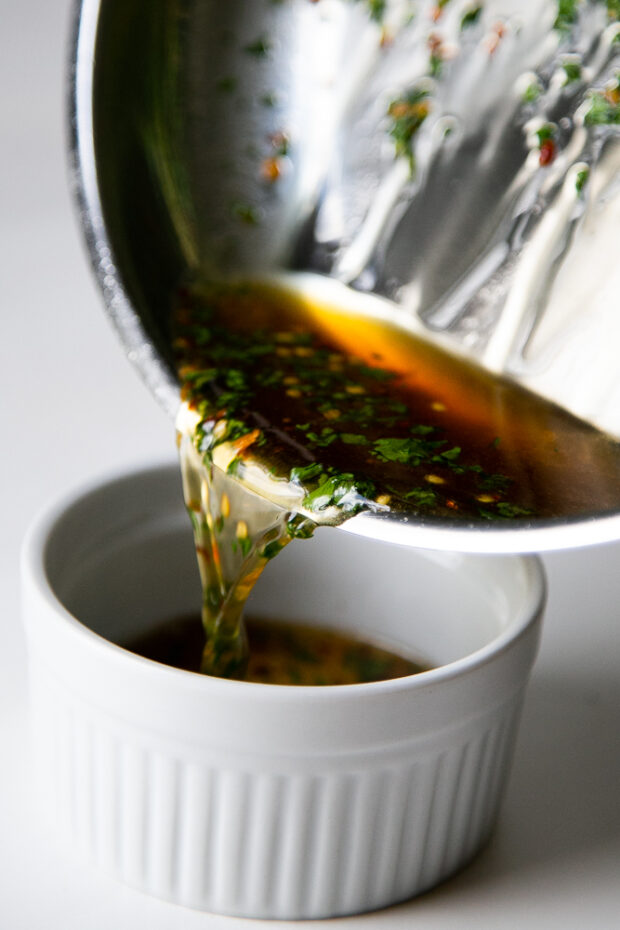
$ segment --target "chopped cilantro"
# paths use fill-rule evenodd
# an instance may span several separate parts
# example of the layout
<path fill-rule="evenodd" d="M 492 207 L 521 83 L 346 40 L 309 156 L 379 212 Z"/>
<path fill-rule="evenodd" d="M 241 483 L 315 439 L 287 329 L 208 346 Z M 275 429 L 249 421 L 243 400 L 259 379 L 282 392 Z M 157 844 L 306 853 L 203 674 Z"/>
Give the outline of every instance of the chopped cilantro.
<path fill-rule="evenodd" d="M 367 0 L 367 2 L 371 19 L 378 23 L 381 23 L 383 19 L 386 7 L 387 0 Z"/>
<path fill-rule="evenodd" d="M 549 122 L 544 124 L 535 132 L 540 146 L 549 141 L 553 141 L 557 133 L 557 126 L 554 124 Z"/>
<path fill-rule="evenodd" d="M 236 456 L 229 464 L 226 470 L 229 475 L 236 477 L 240 477 L 242 469 L 243 462 L 240 456 Z"/>
<path fill-rule="evenodd" d="M 350 513 L 361 506 L 361 495 L 372 493 L 373 486 L 368 482 L 356 484 L 353 474 L 347 473 L 336 473 L 329 476 L 324 476 L 316 489 L 308 493 L 304 499 L 304 508 L 316 512 L 322 511 L 331 506 L 340 506 L 344 512 Z M 350 501 L 345 499 L 350 496 Z"/>
<path fill-rule="evenodd" d="M 388 114 L 392 121 L 390 133 L 395 145 L 396 157 L 405 157 L 409 162 L 411 174 L 415 171 L 415 158 L 413 148 L 414 138 L 430 112 L 429 91 L 420 87 L 413 87 L 402 96 L 393 100 L 389 105 Z"/>
<path fill-rule="evenodd" d="M 486 519 L 512 519 L 520 517 L 525 517 L 532 516 L 532 512 L 530 509 L 504 501 L 501 501 L 496 504 L 494 509 L 484 508 L 480 508 L 480 515 Z"/>
<path fill-rule="evenodd" d="M 290 481 L 297 483 L 302 483 L 317 477 L 323 473 L 323 466 L 318 463 L 312 463 L 310 465 L 292 468 L 290 472 Z"/>
<path fill-rule="evenodd" d="M 480 490 L 491 491 L 505 491 L 512 482 L 512 479 L 502 474 L 490 474 L 480 477 L 477 483 Z"/>
<path fill-rule="evenodd" d="M 570 30 L 578 18 L 581 0 L 557 0 L 557 11 L 556 18 L 554 22 L 554 29 L 563 32 Z"/>
<path fill-rule="evenodd" d="M 388 381 L 393 380 L 396 376 L 393 372 L 378 367 L 370 366 L 364 364 L 356 365 L 356 371 L 361 376 L 379 381 Z"/>
<path fill-rule="evenodd" d="M 243 371 L 236 369 L 229 369 L 226 373 L 225 378 L 227 386 L 234 390 L 244 390 L 247 386 L 246 376 Z"/>
<path fill-rule="evenodd" d="M 580 61 L 576 59 L 566 59 L 562 64 L 565 75 L 565 84 L 569 84 L 581 80 L 582 76 L 582 69 Z"/>
<path fill-rule="evenodd" d="M 584 119 L 585 125 L 589 126 L 610 125 L 620 125 L 620 75 L 616 80 L 616 86 L 606 89 L 606 91 L 593 91 L 589 97 L 590 105 L 588 110 L 585 115 Z"/>
<path fill-rule="evenodd" d="M 228 94 L 234 92 L 237 88 L 238 82 L 236 77 L 232 76 L 227 76 L 220 79 L 216 82 L 216 90 L 219 92 Z"/>
<path fill-rule="evenodd" d="M 452 462 L 459 458 L 461 451 L 461 447 L 454 447 L 450 449 L 442 452 L 437 455 L 433 457 L 433 461 L 445 460 L 446 461 Z"/>
<path fill-rule="evenodd" d="M 436 78 L 440 76 L 442 70 L 443 62 L 443 57 L 436 52 L 431 52 L 429 59 L 429 73 L 432 77 Z"/>
<path fill-rule="evenodd" d="M 374 441 L 374 454 L 380 460 L 386 462 L 394 462 L 416 466 L 428 461 L 436 451 L 444 444 L 444 440 L 432 441 L 425 440 L 415 437 L 409 438 L 385 438 Z"/>
<path fill-rule="evenodd" d="M 218 370 L 214 368 L 209 369 L 205 369 L 190 373 L 185 376 L 185 381 L 190 384 L 193 390 L 199 391 L 212 384 L 218 374 Z"/>
<path fill-rule="evenodd" d="M 266 369 L 258 372 L 255 379 L 258 386 L 265 387 L 265 388 L 274 387 L 281 384 L 285 374 L 280 370 L 276 368 L 272 369 Z"/>
<path fill-rule="evenodd" d="M 527 104 L 535 102 L 540 97 L 543 88 L 539 80 L 535 79 L 530 82 L 523 94 L 522 97 L 523 102 Z"/>
<path fill-rule="evenodd" d="M 272 46 L 269 40 L 265 35 L 261 35 L 251 43 L 245 46 L 243 50 L 247 53 L 258 58 L 262 58 L 267 56 L 271 50 Z"/>
<path fill-rule="evenodd" d="M 463 13 L 460 24 L 460 29 L 464 30 L 475 25 L 480 18 L 483 7 L 484 6 L 480 3 L 472 6 Z"/>
<path fill-rule="evenodd" d="M 306 434 L 306 438 L 309 442 L 322 448 L 329 446 L 339 437 L 335 430 L 329 427 L 324 427 L 319 434 L 313 431 L 308 431 Z"/>
<path fill-rule="evenodd" d="M 261 557 L 267 560 L 271 560 L 273 558 L 284 548 L 284 544 L 279 542 L 276 540 L 271 540 L 263 549 L 261 553 Z"/>
<path fill-rule="evenodd" d="M 582 193 L 583 189 L 587 182 L 589 177 L 589 168 L 585 168 L 578 171 L 576 176 L 575 185 L 576 190 L 578 194 Z"/>
<path fill-rule="evenodd" d="M 237 538 L 237 542 L 244 557 L 247 557 L 252 549 L 252 539 L 248 536 Z"/>
<path fill-rule="evenodd" d="M 244 223 L 251 226 L 255 226 L 259 224 L 259 215 L 256 209 L 249 204 L 241 202 L 235 202 L 232 206 L 232 213 Z"/>
<path fill-rule="evenodd" d="M 419 507 L 434 507 L 437 503 L 437 495 L 433 490 L 422 488 L 414 488 L 403 496 L 413 504 Z"/>

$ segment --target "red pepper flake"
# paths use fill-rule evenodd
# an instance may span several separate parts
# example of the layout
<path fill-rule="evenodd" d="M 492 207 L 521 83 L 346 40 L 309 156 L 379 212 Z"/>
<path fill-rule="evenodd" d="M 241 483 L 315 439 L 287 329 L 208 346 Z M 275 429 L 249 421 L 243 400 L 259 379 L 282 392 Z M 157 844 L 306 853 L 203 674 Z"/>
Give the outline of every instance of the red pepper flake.
<path fill-rule="evenodd" d="M 459 506 L 455 500 L 451 499 L 446 499 L 446 506 L 450 509 L 454 510 L 458 510 Z"/>
<path fill-rule="evenodd" d="M 255 442 L 260 438 L 260 429 L 255 429 L 250 432 L 242 436 L 233 443 L 233 445 L 238 455 L 246 450 Z"/>
<path fill-rule="evenodd" d="M 617 105 L 620 101 L 620 81 L 618 86 L 613 87 L 609 87 L 605 90 L 604 95 L 606 100 L 613 105 Z"/>
<path fill-rule="evenodd" d="M 490 55 L 494 54 L 501 40 L 504 36 L 506 32 L 505 26 L 502 22 L 498 22 L 493 26 L 489 35 L 486 40 L 487 49 Z"/>
<path fill-rule="evenodd" d="M 549 165 L 554 160 L 556 153 L 556 145 L 553 139 L 546 139 L 541 143 L 539 157 L 539 162 L 541 166 Z"/>
<path fill-rule="evenodd" d="M 267 157 L 262 161 L 260 172 L 260 176 L 262 180 L 270 184 L 274 183 L 281 177 L 281 165 L 279 157 Z"/>
<path fill-rule="evenodd" d="M 432 54 L 439 55 L 441 58 L 443 41 L 441 37 L 436 33 L 431 33 L 427 39 L 427 43 L 428 47 Z"/>
<path fill-rule="evenodd" d="M 494 494 L 486 493 L 482 493 L 476 496 L 476 500 L 481 503 L 496 503 L 500 499 L 498 494 Z"/>
<path fill-rule="evenodd" d="M 290 143 L 290 139 L 287 133 L 283 131 L 277 131 L 268 136 L 268 140 L 271 146 L 272 153 L 263 160 L 260 170 L 260 176 L 262 180 L 270 184 L 274 183 L 281 177 L 283 165 L 283 159 L 289 155 Z"/>
<path fill-rule="evenodd" d="M 430 110 L 429 104 L 426 101 L 410 103 L 404 100 L 399 100 L 391 103 L 389 107 L 388 113 L 394 120 L 407 119 L 415 119 L 421 122 L 426 118 Z"/>

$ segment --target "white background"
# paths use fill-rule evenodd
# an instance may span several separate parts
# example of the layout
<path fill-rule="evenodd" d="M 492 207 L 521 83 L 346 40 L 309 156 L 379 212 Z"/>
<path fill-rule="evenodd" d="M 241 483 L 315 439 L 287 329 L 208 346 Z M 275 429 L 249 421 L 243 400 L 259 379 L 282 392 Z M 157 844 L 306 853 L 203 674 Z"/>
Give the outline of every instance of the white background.
<path fill-rule="evenodd" d="M 26 653 L 19 618 L 18 556 L 21 538 L 33 514 L 53 496 L 112 467 L 173 456 L 173 428 L 129 366 L 108 323 L 91 277 L 66 186 L 63 124 L 65 55 L 71 4 L 66 0 L 0 0 L 0 97 L 2 131 L 0 153 L 0 238 L 2 325 L 0 344 L 1 488 L 0 549 L 0 930 L 86 930 L 239 928 L 248 922 L 214 917 L 155 901 L 102 877 L 55 844 L 38 819 L 31 795 L 27 729 Z M 461 875 L 414 902 L 372 915 L 320 924 L 375 928 L 473 928 L 485 930 L 617 928 L 620 904 L 620 543 L 597 549 L 545 557 L 550 579 L 550 597 L 541 650 L 530 687 L 511 781 L 499 826 L 489 847 Z"/>

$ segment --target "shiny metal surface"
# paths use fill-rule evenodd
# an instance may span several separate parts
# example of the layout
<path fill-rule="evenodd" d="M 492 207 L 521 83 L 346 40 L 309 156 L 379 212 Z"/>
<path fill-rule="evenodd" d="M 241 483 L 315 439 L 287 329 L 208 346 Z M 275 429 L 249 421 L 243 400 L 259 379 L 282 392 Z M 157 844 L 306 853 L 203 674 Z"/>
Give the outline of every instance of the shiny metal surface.
<path fill-rule="evenodd" d="M 471 355 L 487 368 L 506 374 L 613 434 L 620 435 L 620 380 L 616 374 L 620 327 L 612 312 L 618 290 L 613 229 L 620 213 L 618 126 L 585 132 L 583 120 L 584 83 L 566 87 L 555 76 L 563 49 L 552 27 L 557 8 L 553 0 L 488 2 L 474 30 L 460 28 L 466 4 L 447 4 L 440 23 L 432 20 L 432 3 L 411 4 L 402 0 L 389 1 L 382 24 L 373 19 L 373 4 L 343 0 L 264 2 L 241 0 L 83 1 L 76 16 L 72 89 L 72 175 L 93 262 L 108 309 L 130 357 L 171 416 L 179 405 L 168 340 L 168 298 L 180 279 L 188 275 L 264 275 L 298 270 L 335 278 L 359 290 L 385 298 L 430 337 Z M 479 529 L 389 516 L 362 515 L 346 523 L 347 530 L 412 544 L 489 551 L 556 549 L 620 536 L 620 515 L 614 513 L 572 523 Z M 604 81 L 618 62 L 617 24 L 606 25 L 604 3 L 589 7 L 577 46 L 590 82 Z M 404 155 L 398 156 L 391 105 L 413 86 L 431 90 L 434 109 Z M 541 172 L 535 132 L 545 120 L 553 120 L 562 141 L 561 153 L 548 171 Z M 429 38 L 441 32 L 439 73 L 429 78 Z M 593 174 L 586 198 L 576 193 L 576 178 L 585 165 Z M 543 88 L 537 99 L 527 103 L 526 82 Z M 576 262 L 588 266 L 575 285 Z"/>

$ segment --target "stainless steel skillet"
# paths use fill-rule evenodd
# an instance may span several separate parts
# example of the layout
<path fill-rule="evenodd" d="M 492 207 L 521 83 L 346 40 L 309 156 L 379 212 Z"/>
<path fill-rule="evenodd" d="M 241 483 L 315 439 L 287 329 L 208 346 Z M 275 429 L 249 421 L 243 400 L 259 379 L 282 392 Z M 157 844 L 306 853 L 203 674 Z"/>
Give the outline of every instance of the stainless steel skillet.
<path fill-rule="evenodd" d="M 587 124 L 588 103 L 612 81 L 618 58 L 618 24 L 606 18 L 606 4 L 590 4 L 579 22 L 559 30 L 556 2 L 490 2 L 474 17 L 478 5 L 452 0 L 440 10 L 437 4 L 407 2 L 222 0 L 84 0 L 76 14 L 71 90 L 72 176 L 90 252 L 106 304 L 127 352 L 160 403 L 174 416 L 179 401 L 168 339 L 168 294 L 185 273 L 263 275 L 300 270 L 389 300 L 403 319 L 497 372 L 505 373 L 614 435 L 620 434 L 620 386 L 617 374 L 617 245 L 620 155 L 617 125 Z M 411 545 L 493 552 L 551 549 L 613 539 L 620 535 L 620 513 L 614 508 L 569 520 L 473 525 L 398 515 L 360 515 L 344 524 L 346 530 Z M 433 106 L 417 128 L 398 121 L 418 93 Z M 573 61 L 582 69 L 582 80 L 562 84 L 560 70 Z M 543 165 L 543 127 L 551 125 L 554 159 Z M 588 174 L 587 198 L 577 188 Z"/>

